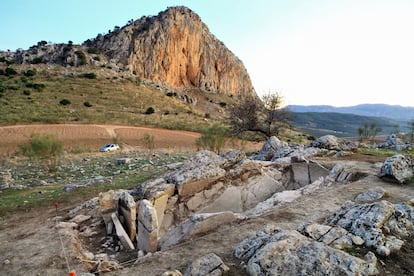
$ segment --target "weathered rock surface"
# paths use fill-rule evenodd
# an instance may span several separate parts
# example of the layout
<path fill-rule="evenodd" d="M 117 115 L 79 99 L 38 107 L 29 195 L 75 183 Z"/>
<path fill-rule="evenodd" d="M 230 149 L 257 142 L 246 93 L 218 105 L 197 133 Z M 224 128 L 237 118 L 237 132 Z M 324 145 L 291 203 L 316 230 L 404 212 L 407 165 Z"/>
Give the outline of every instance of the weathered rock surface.
<path fill-rule="evenodd" d="M 410 158 L 401 154 L 397 154 L 386 159 L 381 168 L 380 175 L 383 179 L 389 181 L 399 183 L 401 184 L 411 182 L 414 176 L 412 162 L 411 158 Z"/>
<path fill-rule="evenodd" d="M 359 237 L 366 242 L 363 244 L 376 250 L 378 254 L 387 256 L 392 252 L 398 251 L 401 247 L 403 243 L 402 239 L 414 233 L 414 208 L 405 203 L 395 204 L 382 200 L 382 201 L 366 204 L 359 204 L 349 201 L 344 204 L 339 210 L 326 219 L 325 224 L 333 226 L 340 226 L 350 233 Z"/>
<path fill-rule="evenodd" d="M 183 276 L 206 276 L 204 275 L 219 276 L 226 275 L 229 271 L 229 267 L 224 264 L 220 257 L 213 253 L 208 254 L 203 256 L 193 261 L 187 268 Z"/>
<path fill-rule="evenodd" d="M 267 226 L 262 230 L 255 233 L 250 236 L 237 245 L 233 252 L 234 256 L 245 262 L 247 266 L 246 270 L 249 275 L 374 275 L 378 273 L 376 266 L 376 259 L 370 262 L 350 255 L 340 250 L 331 247 L 304 236 L 298 232 L 293 230 L 282 230 L 271 226 Z"/>
<path fill-rule="evenodd" d="M 357 148 L 357 144 L 353 142 L 342 139 L 332 135 L 326 135 L 320 137 L 316 140 L 312 142 L 311 142 L 310 146 L 323 149 L 340 151 L 345 150 L 350 150 L 356 148 Z"/>
<path fill-rule="evenodd" d="M 379 148 L 387 148 L 392 150 L 396 150 L 398 151 L 410 148 L 411 146 L 410 144 L 405 142 L 395 134 L 390 134 L 387 138 L 382 144 L 378 145 Z"/>
<path fill-rule="evenodd" d="M 355 199 L 356 202 L 360 202 L 361 203 L 374 201 L 380 199 L 384 196 L 386 192 L 383 188 L 379 187 L 375 187 L 370 189 L 369 190 L 358 195 L 357 196 Z"/>
<path fill-rule="evenodd" d="M 198 234 L 205 233 L 209 231 L 214 229 L 223 224 L 229 223 L 238 219 L 234 213 L 230 212 L 222 212 L 220 213 L 210 213 L 196 214 L 191 216 L 186 220 L 175 228 L 170 231 L 160 239 L 160 245 L 161 251 L 186 240 Z"/>

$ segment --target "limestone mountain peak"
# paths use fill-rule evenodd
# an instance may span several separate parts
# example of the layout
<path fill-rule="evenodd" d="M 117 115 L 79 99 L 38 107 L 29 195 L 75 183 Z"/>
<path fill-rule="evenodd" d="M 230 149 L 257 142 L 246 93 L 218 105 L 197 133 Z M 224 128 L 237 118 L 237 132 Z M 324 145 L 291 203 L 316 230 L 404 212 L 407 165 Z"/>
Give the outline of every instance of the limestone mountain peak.
<path fill-rule="evenodd" d="M 120 66 L 141 77 L 155 81 L 164 82 L 174 87 L 181 88 L 199 88 L 206 91 L 238 95 L 244 95 L 254 93 L 250 78 L 242 62 L 215 37 L 197 14 L 188 8 L 183 6 L 171 7 L 155 16 L 141 18 L 105 36 L 99 36 L 95 39 L 85 43 L 98 49 L 111 59 L 115 59 Z"/>

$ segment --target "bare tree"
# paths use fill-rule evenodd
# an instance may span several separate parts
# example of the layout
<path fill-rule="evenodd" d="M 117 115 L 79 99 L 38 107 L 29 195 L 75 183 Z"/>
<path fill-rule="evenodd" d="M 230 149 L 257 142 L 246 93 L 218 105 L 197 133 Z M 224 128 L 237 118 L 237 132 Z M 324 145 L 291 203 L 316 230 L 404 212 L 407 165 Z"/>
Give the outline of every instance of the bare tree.
<path fill-rule="evenodd" d="M 269 92 L 260 99 L 253 96 L 242 98 L 240 102 L 231 108 L 230 120 L 233 134 L 240 134 L 248 131 L 255 132 L 266 138 L 268 138 L 273 135 L 277 135 L 282 127 L 286 127 L 288 120 L 288 109 L 282 108 L 283 104 L 283 97 L 278 93 L 271 93 Z"/>

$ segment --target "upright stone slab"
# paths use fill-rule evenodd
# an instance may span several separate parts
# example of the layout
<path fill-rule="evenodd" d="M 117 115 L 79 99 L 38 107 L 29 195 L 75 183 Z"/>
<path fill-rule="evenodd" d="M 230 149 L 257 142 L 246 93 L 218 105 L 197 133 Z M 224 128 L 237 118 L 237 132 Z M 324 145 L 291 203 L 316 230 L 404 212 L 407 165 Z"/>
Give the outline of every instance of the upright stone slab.
<path fill-rule="evenodd" d="M 123 246 L 131 250 L 134 250 L 135 248 L 127 233 L 120 222 L 116 213 L 112 213 L 111 216 L 111 218 L 114 224 L 116 231 L 116 233 L 121 242 Z"/>
<path fill-rule="evenodd" d="M 99 193 L 99 202 L 101 214 L 105 223 L 107 231 L 107 235 L 112 233 L 113 226 L 112 217 L 111 218 L 112 213 L 116 212 L 117 210 L 117 206 L 115 201 L 114 200 L 114 192 L 115 191 L 111 190 L 110 191 L 104 192 Z"/>
<path fill-rule="evenodd" d="M 157 213 L 156 210 L 149 200 L 144 199 L 139 202 L 138 217 L 138 228 L 137 245 L 138 249 L 147 252 L 153 252 L 157 251 L 158 227 Z"/>
<path fill-rule="evenodd" d="M 126 191 L 125 191 L 121 193 L 118 203 L 119 207 L 118 208 L 118 212 L 124 217 L 125 221 L 125 227 L 129 237 L 132 241 L 135 240 L 136 234 L 136 203 L 133 197 Z"/>

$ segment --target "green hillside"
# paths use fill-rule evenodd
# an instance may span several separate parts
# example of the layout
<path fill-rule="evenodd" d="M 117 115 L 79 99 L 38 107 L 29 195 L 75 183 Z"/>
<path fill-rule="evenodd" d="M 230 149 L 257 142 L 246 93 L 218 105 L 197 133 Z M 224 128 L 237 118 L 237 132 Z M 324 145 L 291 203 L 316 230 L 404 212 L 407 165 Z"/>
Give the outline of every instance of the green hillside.
<path fill-rule="evenodd" d="M 223 107 L 232 102 L 232 97 L 211 93 L 207 94 L 197 91 L 175 91 L 144 81 L 133 75 L 125 73 L 120 73 L 105 68 L 84 66 L 76 68 L 67 68 L 55 65 L 14 65 L 8 66 L 0 64 L 0 125 L 43 123 L 111 123 L 133 125 L 145 125 L 173 129 L 179 129 L 199 131 L 220 118 L 224 112 Z M 184 99 L 192 98 L 193 103 L 187 103 Z"/>
<path fill-rule="evenodd" d="M 408 123 L 394 120 L 386 118 L 362 116 L 353 114 L 335 113 L 326 112 L 322 113 L 316 112 L 292 112 L 290 118 L 294 126 L 303 131 L 318 137 L 324 135 L 330 134 L 341 137 L 353 137 L 358 136 L 358 128 L 363 127 L 366 122 L 368 124 L 377 123 L 375 124 L 383 130 L 380 134 L 389 134 L 393 132 L 397 129 L 400 131 L 408 131 Z"/>

